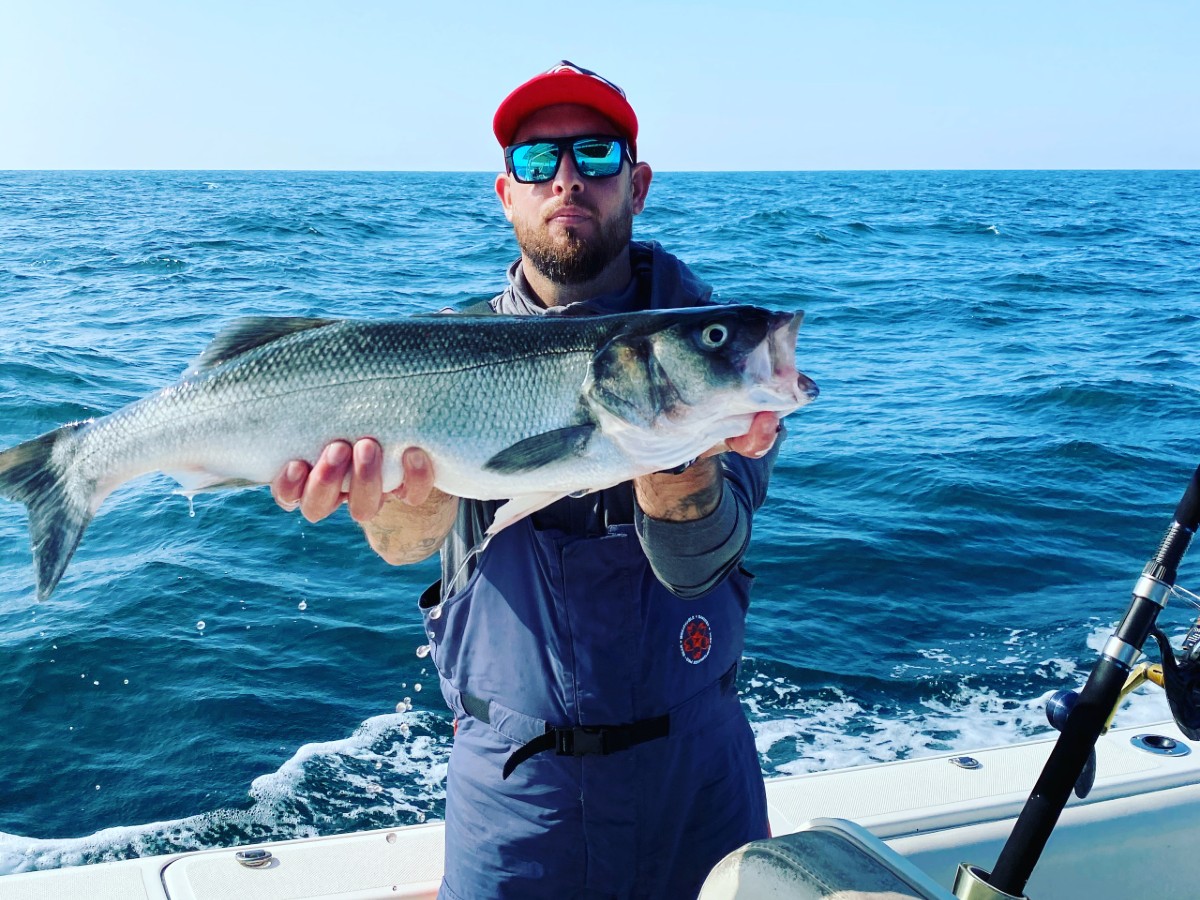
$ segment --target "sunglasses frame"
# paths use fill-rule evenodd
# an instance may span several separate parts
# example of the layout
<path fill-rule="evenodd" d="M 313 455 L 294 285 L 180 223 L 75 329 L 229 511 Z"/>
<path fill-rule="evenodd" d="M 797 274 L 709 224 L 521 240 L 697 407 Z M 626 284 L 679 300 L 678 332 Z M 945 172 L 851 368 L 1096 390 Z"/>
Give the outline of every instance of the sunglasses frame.
<path fill-rule="evenodd" d="M 504 149 L 506 172 L 523 184 L 542 184 L 550 182 L 556 177 L 566 152 L 570 152 L 575 167 L 581 176 L 590 179 L 602 179 L 614 177 L 620 173 L 626 159 L 632 164 L 636 163 L 630 150 L 628 140 L 617 135 L 586 134 L 555 138 L 535 138 L 510 145 Z M 586 141 L 597 141 L 614 142 L 618 144 L 621 164 L 611 175 L 589 175 L 582 170 L 575 148 L 577 144 Z M 550 144 L 555 146 L 558 151 L 553 170 L 544 178 L 530 180 L 524 179 L 517 175 L 513 159 L 514 152 L 519 148 L 537 144 Z"/>

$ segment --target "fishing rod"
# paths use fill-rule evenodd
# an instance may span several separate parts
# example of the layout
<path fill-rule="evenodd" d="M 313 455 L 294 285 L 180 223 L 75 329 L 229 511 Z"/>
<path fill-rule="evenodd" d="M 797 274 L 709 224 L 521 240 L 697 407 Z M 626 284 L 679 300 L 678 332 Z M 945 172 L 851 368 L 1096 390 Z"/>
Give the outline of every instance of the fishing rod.
<path fill-rule="evenodd" d="M 960 866 L 953 890 L 960 900 L 1003 900 L 1020 897 L 1073 790 L 1085 797 L 1094 773 L 1094 748 L 1101 733 L 1106 729 L 1146 639 L 1153 634 L 1163 653 L 1162 677 L 1174 718 L 1184 734 L 1200 739 L 1200 618 L 1192 627 L 1178 661 L 1155 621 L 1174 589 L 1177 568 L 1200 522 L 1200 467 L 1196 469 L 1175 511 L 1171 524 L 1135 585 L 1127 613 L 1103 647 L 1099 661 L 1078 695 L 1059 693 L 1048 706 L 1048 714 L 1061 733 L 991 873 L 965 863 Z"/>

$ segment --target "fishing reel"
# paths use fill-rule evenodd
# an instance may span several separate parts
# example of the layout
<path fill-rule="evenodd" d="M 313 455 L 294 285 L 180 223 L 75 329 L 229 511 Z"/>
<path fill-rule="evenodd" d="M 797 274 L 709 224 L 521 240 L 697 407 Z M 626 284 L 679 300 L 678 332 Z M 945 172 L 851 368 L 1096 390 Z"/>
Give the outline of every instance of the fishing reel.
<path fill-rule="evenodd" d="M 1163 663 L 1139 663 L 1128 675 L 1109 716 L 1099 734 L 1107 733 L 1121 704 L 1129 694 L 1148 681 L 1164 689 L 1175 721 L 1182 733 L 1192 740 L 1200 740 L 1200 618 L 1198 618 L 1185 637 L 1180 653 L 1176 656 L 1167 636 L 1156 626 L 1151 632 L 1158 643 Z M 1049 724 L 1060 732 L 1066 732 L 1071 714 L 1079 702 L 1080 692 L 1067 689 L 1056 692 L 1047 699 L 1045 709 Z M 1074 794 L 1081 799 L 1087 797 L 1095 783 L 1097 758 L 1094 746 L 1073 788 Z M 1193 597 L 1190 593 L 1176 587 L 1172 590 Z"/>
<path fill-rule="evenodd" d="M 1158 644 L 1162 658 L 1161 671 L 1162 682 L 1174 720 L 1182 733 L 1191 740 L 1200 740 L 1200 618 L 1198 618 L 1185 637 L 1180 653 L 1176 656 L 1166 635 L 1156 627 L 1151 633 Z"/>

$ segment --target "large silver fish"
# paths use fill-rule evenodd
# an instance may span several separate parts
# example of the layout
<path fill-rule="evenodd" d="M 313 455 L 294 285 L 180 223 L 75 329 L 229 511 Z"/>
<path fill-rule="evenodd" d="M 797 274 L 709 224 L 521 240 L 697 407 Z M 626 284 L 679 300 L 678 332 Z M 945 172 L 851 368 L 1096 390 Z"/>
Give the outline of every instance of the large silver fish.
<path fill-rule="evenodd" d="M 437 487 L 452 495 L 480 499 L 512 498 L 498 513 L 494 531 L 566 495 L 605 488 L 637 476 L 676 466 L 725 439 L 745 433 L 759 410 L 787 414 L 816 397 L 816 386 L 795 368 L 795 339 L 802 315 L 745 306 L 711 307 L 602 316 L 549 315 L 537 317 L 430 315 L 383 322 L 261 317 L 238 320 L 221 332 L 179 381 L 108 416 L 69 425 L 0 453 L 0 495 L 28 505 L 39 600 L 53 592 L 93 515 L 110 492 L 132 478 L 157 470 L 171 475 L 189 492 L 269 483 L 290 459 L 314 460 L 330 440 L 375 437 L 384 449 L 383 488 L 391 491 L 402 481 L 401 453 L 410 446 L 423 447 L 432 458 Z"/>

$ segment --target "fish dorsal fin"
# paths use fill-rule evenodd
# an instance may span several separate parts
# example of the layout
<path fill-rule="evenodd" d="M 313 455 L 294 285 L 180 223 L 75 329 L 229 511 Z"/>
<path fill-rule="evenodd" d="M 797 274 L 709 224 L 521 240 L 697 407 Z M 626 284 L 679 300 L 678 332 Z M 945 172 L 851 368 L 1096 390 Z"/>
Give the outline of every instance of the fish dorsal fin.
<path fill-rule="evenodd" d="M 249 351 L 289 335 L 334 324 L 337 319 L 297 317 L 249 316 L 237 319 L 222 329 L 186 371 L 185 376 L 197 374 L 220 365 Z"/>

